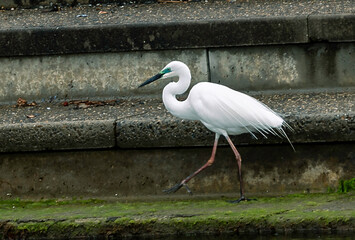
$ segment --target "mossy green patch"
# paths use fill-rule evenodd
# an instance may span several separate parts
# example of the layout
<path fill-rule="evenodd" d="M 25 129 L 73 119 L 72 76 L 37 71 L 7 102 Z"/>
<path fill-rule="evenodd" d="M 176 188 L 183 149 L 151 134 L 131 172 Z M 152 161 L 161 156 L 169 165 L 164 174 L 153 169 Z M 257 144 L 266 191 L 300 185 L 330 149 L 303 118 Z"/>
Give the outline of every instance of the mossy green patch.
<path fill-rule="evenodd" d="M 53 224 L 53 221 L 46 221 L 48 222 L 43 222 L 41 223 L 35 222 L 21 223 L 17 225 L 17 228 L 20 230 L 24 230 L 30 232 L 42 233 L 47 231 L 49 227 L 49 226 Z"/>
<path fill-rule="evenodd" d="M 340 193 L 347 193 L 351 191 L 355 191 L 355 178 L 353 178 L 349 180 L 341 180 L 339 184 L 338 191 Z"/>
<path fill-rule="evenodd" d="M 242 202 L 238 204 L 232 204 L 222 199 L 207 200 L 195 199 L 178 201 L 118 202 L 95 200 L 84 200 L 63 201 L 49 200 L 36 202 L 16 200 L 12 201 L 0 201 L 0 225 L 7 226 L 16 235 L 67 237 L 84 236 L 94 236 L 112 234 L 116 236 L 125 236 L 151 234 L 182 234 L 256 231 L 252 229 L 264 229 L 268 231 L 291 229 L 333 229 L 338 227 L 355 230 L 355 196 L 351 193 L 333 193 L 331 194 L 300 194 L 272 197 L 262 197 L 256 201 Z"/>

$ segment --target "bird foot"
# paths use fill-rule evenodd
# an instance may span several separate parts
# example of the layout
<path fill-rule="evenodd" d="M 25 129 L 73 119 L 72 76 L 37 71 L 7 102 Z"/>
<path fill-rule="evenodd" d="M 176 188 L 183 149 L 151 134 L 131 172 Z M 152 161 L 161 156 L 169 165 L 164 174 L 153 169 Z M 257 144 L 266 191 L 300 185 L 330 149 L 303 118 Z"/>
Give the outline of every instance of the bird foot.
<path fill-rule="evenodd" d="M 187 185 L 188 184 L 181 183 L 179 183 L 175 185 L 171 188 L 164 190 L 162 191 L 168 194 L 173 193 L 174 193 L 179 190 L 182 186 L 184 186 L 189 194 L 191 195 L 193 194 L 192 192 Z"/>
<path fill-rule="evenodd" d="M 257 199 L 253 199 L 245 198 L 245 196 L 241 196 L 240 198 L 236 200 L 228 201 L 230 203 L 238 203 L 242 201 L 257 201 Z"/>

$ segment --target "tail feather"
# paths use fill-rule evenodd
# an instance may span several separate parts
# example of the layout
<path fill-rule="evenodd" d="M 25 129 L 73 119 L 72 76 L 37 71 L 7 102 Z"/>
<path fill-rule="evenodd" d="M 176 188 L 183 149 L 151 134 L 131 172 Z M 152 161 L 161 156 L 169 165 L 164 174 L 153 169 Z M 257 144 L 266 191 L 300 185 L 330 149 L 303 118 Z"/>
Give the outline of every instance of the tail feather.
<path fill-rule="evenodd" d="M 286 133 L 282 127 L 282 126 L 278 128 L 277 129 L 281 135 L 287 139 L 292 148 L 295 153 L 296 151 L 292 143 Z M 295 131 L 290 127 L 292 126 L 290 126 L 285 122 L 284 121 L 285 125 L 286 126 L 293 131 Z"/>

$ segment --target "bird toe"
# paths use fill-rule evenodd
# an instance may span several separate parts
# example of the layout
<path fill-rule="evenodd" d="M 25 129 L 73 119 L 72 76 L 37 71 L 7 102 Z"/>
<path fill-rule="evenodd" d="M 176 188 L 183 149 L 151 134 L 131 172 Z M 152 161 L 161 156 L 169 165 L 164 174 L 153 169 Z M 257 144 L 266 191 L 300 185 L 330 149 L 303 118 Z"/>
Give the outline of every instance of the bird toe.
<path fill-rule="evenodd" d="M 180 183 L 178 184 L 177 184 L 172 187 L 168 189 L 163 190 L 163 192 L 168 193 L 166 194 L 174 193 L 180 189 L 180 188 L 184 185 Z"/>
<path fill-rule="evenodd" d="M 257 201 L 257 199 L 252 199 L 244 197 L 246 196 L 242 196 L 238 199 L 236 200 L 227 201 L 230 203 L 240 203 L 242 201 Z"/>

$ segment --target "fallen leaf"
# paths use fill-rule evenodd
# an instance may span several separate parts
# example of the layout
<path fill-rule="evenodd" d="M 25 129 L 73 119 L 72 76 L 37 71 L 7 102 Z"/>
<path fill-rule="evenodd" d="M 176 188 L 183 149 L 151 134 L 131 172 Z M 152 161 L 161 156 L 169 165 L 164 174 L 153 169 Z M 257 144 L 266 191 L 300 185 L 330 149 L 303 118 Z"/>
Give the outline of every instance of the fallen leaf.
<path fill-rule="evenodd" d="M 17 106 L 26 106 L 27 104 L 27 100 L 26 100 L 22 98 L 18 98 L 17 102 Z"/>
<path fill-rule="evenodd" d="M 36 106 L 37 104 L 34 100 L 33 102 L 29 104 L 26 102 L 28 101 L 22 98 L 18 98 L 17 102 L 16 107 L 21 107 L 32 106 Z"/>

